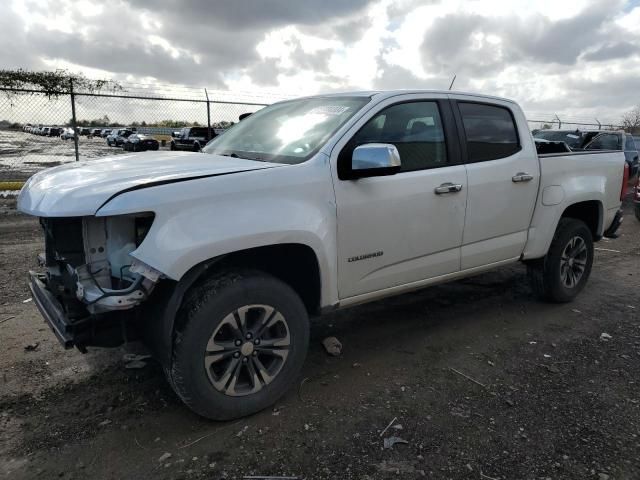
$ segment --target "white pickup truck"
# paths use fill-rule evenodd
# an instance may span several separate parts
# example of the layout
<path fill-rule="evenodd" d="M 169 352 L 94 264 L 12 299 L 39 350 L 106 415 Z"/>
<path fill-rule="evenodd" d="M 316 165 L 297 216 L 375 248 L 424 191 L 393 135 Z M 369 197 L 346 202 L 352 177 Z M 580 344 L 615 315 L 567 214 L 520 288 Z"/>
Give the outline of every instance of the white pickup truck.
<path fill-rule="evenodd" d="M 20 191 L 19 210 L 41 218 L 47 251 L 40 257 L 44 273 L 29 272 L 30 285 L 36 305 L 65 347 L 112 346 L 142 338 L 162 364 L 173 389 L 194 412 L 213 419 L 230 419 L 250 414 L 271 405 L 292 385 L 304 362 L 309 340 L 309 316 L 465 277 L 519 261 L 527 265 L 535 292 L 550 301 L 568 302 L 582 290 L 591 272 L 594 242 L 613 235 L 621 220 L 621 196 L 626 185 L 624 152 L 600 151 L 538 155 L 523 113 L 515 102 L 495 97 L 435 91 L 395 91 L 326 95 L 286 101 L 266 107 L 211 141 L 200 153 L 152 152 L 70 164 L 36 173 Z"/>

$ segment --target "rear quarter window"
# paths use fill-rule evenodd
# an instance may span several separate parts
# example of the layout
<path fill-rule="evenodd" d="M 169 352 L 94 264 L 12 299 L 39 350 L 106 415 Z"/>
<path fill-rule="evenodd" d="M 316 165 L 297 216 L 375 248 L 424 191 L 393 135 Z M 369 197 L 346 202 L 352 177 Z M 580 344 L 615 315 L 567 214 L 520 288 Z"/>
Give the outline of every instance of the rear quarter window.
<path fill-rule="evenodd" d="M 458 105 L 465 133 L 468 159 L 469 162 L 479 162 L 493 160 L 508 157 L 518 152 L 521 148 L 517 130 L 512 113 L 509 109 L 500 106 L 476 103 L 459 102 Z"/>

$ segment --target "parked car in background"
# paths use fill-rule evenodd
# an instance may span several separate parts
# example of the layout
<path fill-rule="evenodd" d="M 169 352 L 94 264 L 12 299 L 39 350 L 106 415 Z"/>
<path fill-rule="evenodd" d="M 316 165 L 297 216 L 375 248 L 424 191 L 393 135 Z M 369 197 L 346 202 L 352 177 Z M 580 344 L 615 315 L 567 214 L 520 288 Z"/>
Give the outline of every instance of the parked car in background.
<path fill-rule="evenodd" d="M 89 135 L 91 137 L 100 137 L 100 136 L 102 129 L 98 128 L 93 128 L 95 129 L 91 129 Z"/>
<path fill-rule="evenodd" d="M 42 273 L 29 272 L 33 301 L 65 347 L 116 346 L 136 338 L 144 339 L 162 366 L 177 395 L 195 412 L 211 419 L 228 420 L 257 412 L 274 403 L 294 384 L 306 356 L 310 333 L 309 316 L 368 302 L 521 262 L 526 264 L 534 292 L 553 302 L 571 302 L 587 284 L 594 259 L 594 242 L 614 234 L 621 221 L 621 201 L 626 192 L 628 169 L 622 150 L 538 155 L 522 109 L 511 100 L 445 91 L 396 91 L 353 93 L 288 100 L 263 108 L 192 155 L 164 152 L 62 166 L 38 172 L 27 181 L 18 197 L 18 210 L 41 218 L 46 252 Z"/>
<path fill-rule="evenodd" d="M 597 130 L 547 130 L 536 130 L 532 132 L 535 140 L 544 140 L 552 142 L 564 142 L 572 151 L 587 150 L 624 150 L 626 162 L 629 165 L 631 177 L 638 173 L 639 161 L 638 149 L 631 135 L 621 130 L 618 131 L 614 130 L 609 131 Z"/>
<path fill-rule="evenodd" d="M 102 129 L 100 135 L 100 137 L 105 138 L 112 133 L 112 129 Z"/>
<path fill-rule="evenodd" d="M 60 138 L 63 140 L 67 140 L 75 138 L 74 137 L 73 129 L 71 128 L 63 128 L 63 129 L 60 134 Z"/>
<path fill-rule="evenodd" d="M 54 137 L 58 137 L 60 134 L 62 130 L 62 128 L 60 127 L 50 127 L 48 134 L 48 136 Z"/>
<path fill-rule="evenodd" d="M 78 135 L 81 136 L 90 136 L 91 132 L 91 131 L 89 128 L 85 127 L 79 127 L 78 130 Z"/>
<path fill-rule="evenodd" d="M 208 141 L 215 137 L 216 133 L 212 127 L 210 137 L 208 127 L 187 127 L 182 129 L 181 129 L 177 136 L 174 136 L 171 141 L 170 149 L 173 150 L 192 151 L 197 152 L 208 143 Z"/>
<path fill-rule="evenodd" d="M 142 134 L 133 134 L 126 138 L 122 145 L 124 150 L 136 152 L 140 151 L 153 150 L 159 150 L 159 142 L 153 138 Z"/>
<path fill-rule="evenodd" d="M 43 127 L 40 132 L 40 135 L 45 136 L 49 136 L 51 128 L 49 127 Z"/>
<path fill-rule="evenodd" d="M 114 129 L 106 138 L 108 145 L 115 147 L 122 146 L 124 142 L 129 136 L 133 134 L 133 131 L 126 129 Z"/>
<path fill-rule="evenodd" d="M 623 150 L 625 153 L 625 160 L 629 166 L 631 176 L 635 175 L 638 170 L 639 156 L 637 148 L 633 139 L 632 135 L 628 134 L 623 131 L 606 131 L 600 133 L 593 137 L 589 143 L 585 145 L 584 150 Z"/>

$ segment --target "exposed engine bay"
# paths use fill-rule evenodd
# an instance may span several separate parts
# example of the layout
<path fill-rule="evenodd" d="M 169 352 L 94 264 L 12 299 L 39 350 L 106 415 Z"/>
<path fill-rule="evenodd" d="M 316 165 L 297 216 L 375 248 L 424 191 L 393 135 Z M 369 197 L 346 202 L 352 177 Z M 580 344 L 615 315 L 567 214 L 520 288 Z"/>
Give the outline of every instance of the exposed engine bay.
<path fill-rule="evenodd" d="M 154 217 L 151 213 L 108 217 L 40 218 L 45 234 L 45 254 L 41 261 L 46 268 L 47 288 L 60 302 L 70 319 L 81 319 L 88 316 L 107 312 L 131 309 L 146 299 L 160 278 L 162 274 L 129 255 L 141 244 L 150 228 Z"/>

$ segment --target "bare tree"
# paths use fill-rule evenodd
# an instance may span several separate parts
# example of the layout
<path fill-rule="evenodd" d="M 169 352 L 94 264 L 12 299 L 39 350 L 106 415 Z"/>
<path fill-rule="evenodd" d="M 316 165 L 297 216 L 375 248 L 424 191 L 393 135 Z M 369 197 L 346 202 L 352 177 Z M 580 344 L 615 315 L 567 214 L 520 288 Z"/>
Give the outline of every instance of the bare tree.
<path fill-rule="evenodd" d="M 623 115 L 622 120 L 622 125 L 624 129 L 628 132 L 633 134 L 640 133 L 640 105 L 634 108 Z"/>

